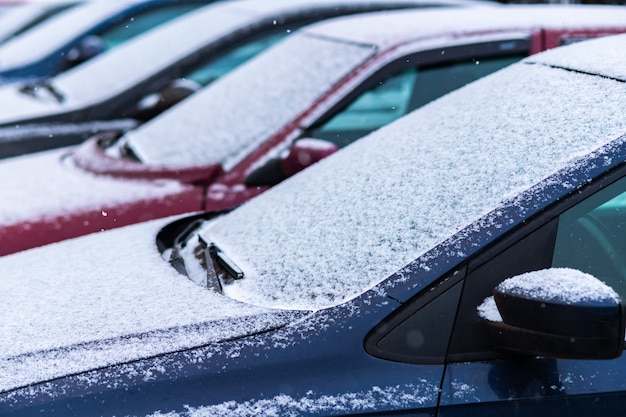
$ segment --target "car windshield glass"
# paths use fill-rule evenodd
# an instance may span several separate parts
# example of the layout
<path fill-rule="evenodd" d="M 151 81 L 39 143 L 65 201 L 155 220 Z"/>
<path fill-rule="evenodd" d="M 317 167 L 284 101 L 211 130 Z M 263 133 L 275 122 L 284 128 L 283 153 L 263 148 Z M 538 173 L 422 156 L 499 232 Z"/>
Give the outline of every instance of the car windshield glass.
<path fill-rule="evenodd" d="M 299 34 L 288 38 L 275 47 L 262 54 L 172 109 L 127 135 L 127 145 L 143 163 L 159 165 L 184 166 L 219 163 L 228 168 L 273 134 L 305 111 L 322 95 L 349 73 L 375 53 L 375 49 L 369 45 L 362 45 Z"/>
<path fill-rule="evenodd" d="M 205 241 L 216 245 L 244 272 L 244 278 L 223 289 L 225 295 L 254 304 L 277 308 L 320 309 L 350 300 L 397 272 L 428 274 L 426 268 L 402 269 L 459 232 L 458 239 L 466 238 L 465 228 L 490 212 L 497 213 L 503 202 L 536 185 L 579 156 L 593 151 L 614 135 L 618 126 L 626 127 L 622 107 L 626 100 L 626 85 L 597 77 L 540 66 L 516 64 L 427 105 L 341 150 L 204 227 L 199 233 Z M 456 260 L 466 256 L 451 241 L 442 258 Z M 537 106 L 536 99 L 540 95 L 551 98 L 545 105 Z M 494 224 L 506 226 L 506 220 L 493 217 Z M 602 107 L 603 115 L 601 122 L 593 110 Z M 575 101 L 562 99 L 577 91 Z"/>
<path fill-rule="evenodd" d="M 229 51 L 220 57 L 201 66 L 182 78 L 189 79 L 203 86 L 207 85 L 214 81 L 255 56 L 284 38 L 290 32 L 282 31 L 266 35 L 247 42 Z"/>

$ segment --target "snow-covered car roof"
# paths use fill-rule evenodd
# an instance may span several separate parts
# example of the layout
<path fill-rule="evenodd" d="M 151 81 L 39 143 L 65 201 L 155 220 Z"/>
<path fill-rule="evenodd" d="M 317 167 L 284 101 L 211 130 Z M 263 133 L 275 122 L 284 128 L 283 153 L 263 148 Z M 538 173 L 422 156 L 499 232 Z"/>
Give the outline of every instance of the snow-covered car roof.
<path fill-rule="evenodd" d="M 534 28 L 586 27 L 595 26 L 601 29 L 620 27 L 626 17 L 626 9 L 617 7 L 552 7 L 544 6 L 515 6 L 485 9 L 458 9 L 382 12 L 356 17 L 342 17 L 307 27 L 183 102 L 127 135 L 128 145 L 145 164 L 180 166 L 213 163 L 220 163 L 227 168 L 265 139 L 264 135 L 274 132 L 307 110 L 312 105 L 311 96 L 328 90 L 339 80 L 374 56 L 381 55 L 410 42 L 415 45 L 422 43 L 424 49 L 453 45 L 463 36 L 479 34 L 485 36 L 518 30 L 528 33 Z M 325 64 L 324 75 L 318 68 Z"/>
<path fill-rule="evenodd" d="M 0 70 L 21 66 L 36 61 L 51 51 L 64 45 L 74 39 L 77 33 L 83 33 L 105 19 L 112 17 L 128 7 L 131 3 L 139 3 L 143 0 L 125 0 L 121 1 L 103 1 L 89 2 L 61 13 L 55 18 L 43 23 L 30 31 L 27 36 L 20 36 L 4 44 L 0 49 Z M 67 28 L 73 28 L 69 32 Z"/>
<path fill-rule="evenodd" d="M 201 234 L 205 241 L 215 243 L 246 275 L 223 289 L 227 295 L 246 302 L 267 307 L 313 309 L 335 305 L 357 296 L 489 213 L 496 211 L 507 201 L 544 180 L 579 158 L 618 138 L 626 131 L 626 120 L 623 109 L 626 104 L 626 85 L 604 75 L 624 72 L 613 67 L 611 60 L 599 59 L 592 64 L 602 75 L 598 76 L 551 67 L 553 53 L 547 52 L 539 58 L 532 58 L 481 80 L 438 100 L 357 142 L 271 190 L 208 226 Z M 574 60 L 586 60 L 585 52 L 594 48 L 594 44 L 570 46 L 571 50 L 554 52 L 555 62 L 565 62 L 561 55 L 568 55 L 571 67 L 575 67 Z M 601 40 L 619 52 L 626 44 L 626 36 Z"/>
<path fill-rule="evenodd" d="M 205 48 L 218 47 L 236 33 L 250 33 L 252 27 L 264 25 L 277 19 L 284 20 L 297 16 L 302 20 L 309 12 L 311 16 L 323 9 L 343 8 L 372 10 L 377 8 L 408 7 L 438 5 L 475 4 L 456 0 L 306 0 L 295 2 L 287 0 L 272 1 L 243 1 L 216 3 L 182 16 L 123 44 L 111 51 L 63 73 L 48 81 L 64 97 L 61 103 L 51 95 L 46 101 L 45 91 L 36 99 L 22 93 L 12 84 L 0 89 L 0 100 L 2 104 L 0 115 L 0 123 L 31 119 L 59 112 L 82 108 L 128 90 L 161 71 L 184 59 L 188 59 Z M 110 8 L 116 10 L 111 6 L 83 6 L 93 8 L 102 14 Z M 3 49 L 0 49 L 0 64 L 3 60 Z M 89 10 L 90 17 L 99 15 Z M 167 53 L 163 53 L 163 47 L 167 47 Z"/>
<path fill-rule="evenodd" d="M 63 1 L 48 3 L 29 3 L 6 9 L 6 12 L 0 10 L 0 43 L 1 43 L 34 24 L 44 20 L 70 6 L 75 2 L 69 1 Z"/>

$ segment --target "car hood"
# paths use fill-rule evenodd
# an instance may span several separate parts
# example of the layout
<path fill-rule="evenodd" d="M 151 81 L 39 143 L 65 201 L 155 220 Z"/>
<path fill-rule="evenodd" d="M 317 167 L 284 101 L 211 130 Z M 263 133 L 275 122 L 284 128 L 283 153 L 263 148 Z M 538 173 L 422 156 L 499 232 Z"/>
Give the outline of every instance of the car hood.
<path fill-rule="evenodd" d="M 67 148 L 20 157 L 7 159 L 0 162 L 0 176 L 3 185 L 0 189 L 0 199 L 4 202 L 0 206 L 0 228 L 7 225 L 30 222 L 43 218 L 69 216 L 74 213 L 99 209 L 106 210 L 112 206 L 143 200 L 163 198 L 169 195 L 181 192 L 190 187 L 173 180 L 143 181 L 114 178 L 106 175 L 93 175 L 74 166 L 70 158 L 63 158 L 70 153 Z"/>
<path fill-rule="evenodd" d="M 0 258 L 3 279 L 0 283 L 0 298 L 3 306 L 0 327 L 0 392 L 52 379 L 99 368 L 250 335 L 280 327 L 303 316 L 302 312 L 270 310 L 241 303 L 196 285 L 179 273 L 161 258 L 155 244 L 155 234 L 169 220 L 159 220 L 80 238 Z"/>
<path fill-rule="evenodd" d="M 40 87 L 31 95 L 20 92 L 21 84 L 10 84 L 0 87 L 0 126 L 14 125 L 28 121 L 52 116 L 52 115 L 72 110 L 76 107 L 70 103 L 64 102 L 60 102 L 48 91 Z"/>

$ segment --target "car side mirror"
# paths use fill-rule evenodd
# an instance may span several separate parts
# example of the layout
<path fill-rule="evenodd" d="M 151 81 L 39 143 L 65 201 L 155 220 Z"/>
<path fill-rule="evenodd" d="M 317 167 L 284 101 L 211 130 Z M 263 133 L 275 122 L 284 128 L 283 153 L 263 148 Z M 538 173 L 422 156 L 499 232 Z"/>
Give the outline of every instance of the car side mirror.
<path fill-rule="evenodd" d="M 147 95 L 137 103 L 136 109 L 131 116 L 141 120 L 148 120 L 171 107 L 190 96 L 199 90 L 202 86 L 194 81 L 186 79 L 176 79 L 167 84 L 164 88 L 157 92 Z"/>
<path fill-rule="evenodd" d="M 103 40 L 99 36 L 91 35 L 80 40 L 80 42 L 66 54 L 64 64 L 65 68 L 70 68 L 90 59 L 106 50 L 106 46 Z"/>
<path fill-rule="evenodd" d="M 248 186 L 272 186 L 314 164 L 337 151 L 338 147 L 334 143 L 323 140 L 310 138 L 303 138 L 294 142 L 285 154 L 279 157 L 270 159 L 264 164 L 251 172 L 246 178 L 245 184 Z"/>
<path fill-rule="evenodd" d="M 493 297 L 488 297 L 479 308 L 479 313 L 488 324 L 493 345 L 497 350 L 525 355 L 577 359 L 606 359 L 619 357 L 624 349 L 625 310 L 621 299 L 613 289 L 592 276 L 577 270 L 564 268 L 552 268 L 519 275 L 501 282 L 493 291 Z"/>

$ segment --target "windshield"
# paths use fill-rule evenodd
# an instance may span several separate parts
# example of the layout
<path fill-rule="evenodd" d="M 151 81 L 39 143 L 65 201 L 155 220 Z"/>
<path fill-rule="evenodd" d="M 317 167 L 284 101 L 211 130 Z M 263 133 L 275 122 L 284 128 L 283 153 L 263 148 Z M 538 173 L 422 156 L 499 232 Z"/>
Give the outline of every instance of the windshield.
<path fill-rule="evenodd" d="M 244 278 L 224 288 L 224 294 L 242 301 L 275 308 L 316 309 L 332 306 L 358 296 L 488 213 L 501 206 L 502 202 L 535 185 L 578 156 L 591 152 L 626 126 L 621 107 L 626 100 L 626 86 L 598 77 L 565 72 L 547 67 L 516 64 L 514 66 L 482 79 L 428 105 L 352 144 L 204 227 L 199 233 L 203 240 L 220 248 L 244 272 Z M 443 259 L 458 259 L 463 256 L 450 242 L 450 252 Z M 536 106 L 538 96 L 550 98 L 544 105 Z M 576 100 L 562 100 L 573 91 L 577 91 Z M 595 110 L 601 109 L 604 115 L 600 124 Z"/>
<path fill-rule="evenodd" d="M 289 38 L 226 76 L 172 109 L 127 135 L 127 145 L 140 160 L 147 164 L 175 166 L 205 165 L 218 163 L 224 165 L 226 169 L 310 107 L 312 103 L 339 81 L 375 53 L 374 47 L 314 37 L 302 33 Z"/>

